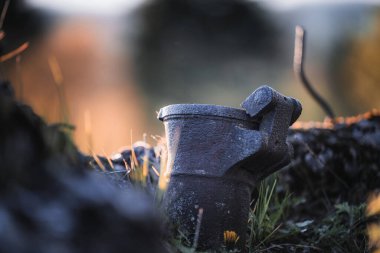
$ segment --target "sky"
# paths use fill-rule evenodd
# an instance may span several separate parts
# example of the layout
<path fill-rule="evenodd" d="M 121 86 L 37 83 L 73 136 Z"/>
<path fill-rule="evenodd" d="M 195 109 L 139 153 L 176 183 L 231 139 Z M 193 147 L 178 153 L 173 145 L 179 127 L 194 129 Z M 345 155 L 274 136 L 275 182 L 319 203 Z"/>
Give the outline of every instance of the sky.
<path fill-rule="evenodd" d="M 115 15 L 120 15 L 133 9 L 139 5 L 147 1 L 148 0 L 63 0 L 27 0 L 27 2 L 36 7 L 52 11 L 63 14 L 80 14 Z"/>
<path fill-rule="evenodd" d="M 354 3 L 361 4 L 380 4 L 380 0 L 262 0 L 258 2 L 260 2 L 264 3 L 266 5 L 271 8 L 281 10 L 286 10 L 294 8 L 301 6 L 311 5 L 316 4 L 320 5 L 327 4 L 356 4 Z"/>
<path fill-rule="evenodd" d="M 143 3 L 150 0 L 77 0 L 28 0 L 29 3 L 37 7 L 42 8 L 64 14 L 86 14 L 109 15 L 120 15 L 125 13 Z M 260 2 L 266 5 L 270 8 L 281 10 L 287 10 L 301 6 L 313 4 L 322 4 L 357 3 L 380 4 L 380 0 L 260 0 Z"/>

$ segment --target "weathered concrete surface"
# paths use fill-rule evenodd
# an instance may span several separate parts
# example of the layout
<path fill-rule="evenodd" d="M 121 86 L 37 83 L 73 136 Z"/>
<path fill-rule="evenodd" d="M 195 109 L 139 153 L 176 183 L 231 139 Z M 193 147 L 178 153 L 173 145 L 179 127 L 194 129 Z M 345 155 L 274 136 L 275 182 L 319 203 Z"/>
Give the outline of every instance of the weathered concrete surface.
<path fill-rule="evenodd" d="M 198 249 L 219 249 L 223 244 L 223 233 L 228 230 L 236 232 L 239 237 L 236 246 L 239 250 L 244 250 L 245 237 L 251 191 L 259 181 L 289 163 L 292 149 L 286 141 L 288 127 L 297 119 L 302 110 L 299 102 L 289 97 L 285 97 L 267 86 L 261 86 L 242 103 L 244 110 L 214 105 L 206 105 L 188 104 L 172 105 L 162 108 L 158 116 L 160 120 L 164 121 L 168 144 L 169 158 L 168 165 L 171 172 L 171 177 L 168 190 L 165 196 L 165 205 L 168 214 L 173 223 L 178 223 L 180 228 L 192 238 L 199 233 Z M 197 232 L 197 220 L 200 220 L 200 228 Z M 197 216 L 202 209 L 202 220 Z"/>

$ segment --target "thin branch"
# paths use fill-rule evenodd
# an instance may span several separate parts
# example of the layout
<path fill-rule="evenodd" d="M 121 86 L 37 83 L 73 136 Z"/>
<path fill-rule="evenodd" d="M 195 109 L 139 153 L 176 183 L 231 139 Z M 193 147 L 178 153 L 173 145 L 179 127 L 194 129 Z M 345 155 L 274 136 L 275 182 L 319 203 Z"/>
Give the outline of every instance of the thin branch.
<path fill-rule="evenodd" d="M 292 247 L 299 248 L 310 249 L 318 251 L 322 251 L 322 249 L 317 247 L 313 246 L 299 244 L 283 243 L 285 244 L 280 244 L 274 245 L 264 249 L 255 251 L 256 253 L 265 252 L 269 252 L 269 250 L 278 248 L 281 249 L 284 247 Z"/>
<path fill-rule="evenodd" d="M 280 224 L 268 235 L 255 247 L 259 247 L 260 245 L 264 244 L 264 242 L 274 234 L 282 225 L 282 223 Z"/>
<path fill-rule="evenodd" d="M 0 62 L 3 62 L 8 60 L 11 59 L 17 55 L 21 54 L 24 51 L 29 47 L 29 43 L 27 42 L 24 43 L 20 46 L 14 50 L 4 55 L 0 56 Z"/>
<path fill-rule="evenodd" d="M 0 18 L 0 30 L 2 30 L 5 18 L 10 2 L 10 0 L 6 0 L 4 3 Z"/>
<path fill-rule="evenodd" d="M 334 119 L 335 115 L 329 104 L 319 95 L 311 85 L 306 76 L 304 70 L 305 43 L 306 31 L 300 26 L 296 26 L 294 57 L 294 64 L 293 66 L 295 74 L 298 76 L 301 82 L 309 93 L 323 109 L 329 118 Z"/>

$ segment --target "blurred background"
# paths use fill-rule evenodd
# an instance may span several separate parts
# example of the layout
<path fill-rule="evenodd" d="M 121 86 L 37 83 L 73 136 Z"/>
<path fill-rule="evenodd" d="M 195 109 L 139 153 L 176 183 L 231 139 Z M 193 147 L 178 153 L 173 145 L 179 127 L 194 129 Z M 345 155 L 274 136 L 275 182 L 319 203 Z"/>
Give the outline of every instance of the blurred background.
<path fill-rule="evenodd" d="M 5 36 L 0 42 L 1 55 L 13 50 L 25 42 L 29 42 L 29 48 L 19 56 L 0 63 L 1 78 L 12 81 L 18 99 L 28 104 L 49 123 L 66 120 L 75 126 L 74 138 L 80 149 L 85 152 L 93 151 L 100 154 L 109 154 L 130 143 L 142 139 L 143 133 L 147 133 L 148 142 L 155 143 L 149 136 L 164 133 L 163 124 L 156 119 L 157 110 L 166 105 L 176 103 L 199 103 L 218 104 L 236 107 L 255 89 L 262 84 L 270 85 L 282 93 L 300 99 L 304 109 L 300 120 L 324 120 L 325 114 L 306 92 L 293 73 L 294 28 L 298 24 L 303 26 L 307 32 L 305 67 L 307 75 L 316 89 L 332 106 L 338 116 L 354 115 L 380 106 L 380 1 L 371 0 L 331 1 L 293 0 L 279 1 L 216 0 L 64 0 L 1 0 L 1 6 L 9 6 L 2 25 Z"/>

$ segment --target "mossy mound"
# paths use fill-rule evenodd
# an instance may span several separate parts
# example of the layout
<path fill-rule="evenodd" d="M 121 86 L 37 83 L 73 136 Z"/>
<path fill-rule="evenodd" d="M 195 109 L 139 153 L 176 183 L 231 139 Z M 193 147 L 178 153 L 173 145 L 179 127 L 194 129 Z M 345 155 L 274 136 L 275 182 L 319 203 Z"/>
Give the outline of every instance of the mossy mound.
<path fill-rule="evenodd" d="M 88 165 L 89 159 L 82 155 L 73 144 L 70 138 L 70 127 L 65 125 L 46 125 L 29 107 L 14 101 L 10 84 L 1 81 L 0 88 L 0 233 L 0 252 L 130 252 L 166 252 L 163 227 L 160 213 L 149 195 L 133 188 L 123 189 L 117 187 L 105 176 L 95 171 Z"/>

